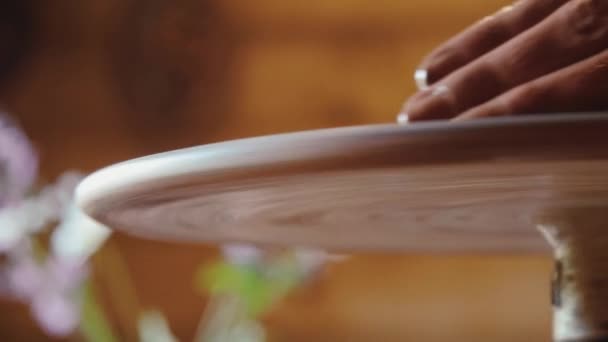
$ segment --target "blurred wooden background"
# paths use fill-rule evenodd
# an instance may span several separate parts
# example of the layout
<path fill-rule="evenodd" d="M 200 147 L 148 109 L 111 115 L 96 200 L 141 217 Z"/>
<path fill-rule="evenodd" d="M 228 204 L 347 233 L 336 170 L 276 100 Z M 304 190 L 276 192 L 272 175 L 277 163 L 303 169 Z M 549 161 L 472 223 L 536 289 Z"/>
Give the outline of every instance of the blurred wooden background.
<path fill-rule="evenodd" d="M 392 121 L 407 96 L 415 92 L 411 76 L 419 60 L 434 46 L 475 21 L 509 3 L 505 0 L 311 0 L 304 2 L 273 0 L 244 1 L 232 0 L 142 0 L 50 1 L 36 0 L 32 16 L 36 24 L 32 47 L 0 95 L 3 105 L 19 119 L 40 150 L 43 176 L 49 181 L 68 168 L 91 170 L 128 158 L 181 147 L 254 135 L 316 128 Z M 273 341 L 541 341 L 550 339 L 549 283 L 551 266 L 547 257 L 362 255 L 330 267 L 318 282 L 293 294 L 266 318 Z M 216 254 L 212 247 L 175 245 L 115 235 L 109 245 L 125 257 L 143 306 L 164 309 L 176 334 L 184 341 L 191 340 L 205 303 L 193 290 L 192 275 L 198 265 Z M 42 334 L 31 324 L 26 308 L 5 301 L 0 308 L 0 333 L 5 341 L 43 340 Z M 124 340 L 134 340 L 133 332 L 124 331 Z M 108 280 L 112 275 L 100 274 L 101 283 Z M 108 262 L 102 256 L 95 263 Z"/>

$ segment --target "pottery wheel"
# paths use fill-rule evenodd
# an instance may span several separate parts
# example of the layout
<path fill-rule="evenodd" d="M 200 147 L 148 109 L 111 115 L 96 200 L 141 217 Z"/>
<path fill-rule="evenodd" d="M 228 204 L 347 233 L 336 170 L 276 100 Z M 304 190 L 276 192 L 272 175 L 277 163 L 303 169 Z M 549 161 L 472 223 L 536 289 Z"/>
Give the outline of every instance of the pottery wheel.
<path fill-rule="evenodd" d="M 108 226 L 141 237 L 176 241 L 216 243 L 235 241 L 271 245 L 317 247 L 340 250 L 393 250 L 417 252 L 534 252 L 551 250 L 535 227 L 546 213 L 583 207 L 605 207 L 608 203 L 608 115 L 591 113 L 484 119 L 458 123 L 434 122 L 405 125 L 378 125 L 319 130 L 238 140 L 173 151 L 116 164 L 92 174 L 77 188 L 77 200 L 87 213 Z"/>

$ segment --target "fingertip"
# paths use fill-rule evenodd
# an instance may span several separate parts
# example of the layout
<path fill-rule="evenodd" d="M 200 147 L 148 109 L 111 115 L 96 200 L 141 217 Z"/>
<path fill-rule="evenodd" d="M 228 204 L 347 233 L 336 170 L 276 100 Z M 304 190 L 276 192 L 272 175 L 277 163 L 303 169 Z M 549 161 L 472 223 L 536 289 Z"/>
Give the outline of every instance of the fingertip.
<path fill-rule="evenodd" d="M 424 120 L 431 120 L 452 118 L 457 114 L 456 107 L 452 93 L 448 87 L 444 85 L 438 85 L 429 88 L 419 93 L 413 97 L 407 102 L 403 113 L 407 113 L 409 122 Z"/>
<path fill-rule="evenodd" d="M 428 97 L 432 96 L 432 90 L 428 87 L 416 93 L 408 98 L 404 103 L 399 114 L 398 114 L 396 119 L 398 123 L 403 124 L 409 123 L 411 120 L 410 112 L 412 108 L 417 106 L 417 104 L 422 102 Z"/>
<path fill-rule="evenodd" d="M 419 89 L 423 90 L 433 86 L 433 85 L 446 77 L 463 66 L 469 61 L 460 49 L 460 48 L 449 42 L 437 49 L 424 58 L 417 68 L 414 74 L 414 78 Z"/>
<path fill-rule="evenodd" d="M 423 59 L 415 73 L 415 79 L 419 89 L 424 89 L 447 77 L 476 59 L 491 51 L 533 24 L 535 20 L 526 18 L 528 16 L 513 14 L 515 8 L 519 7 L 519 1 L 511 5 L 502 7 L 498 12 L 484 18 L 458 35 L 452 38 L 431 52 Z M 510 23 L 517 20 L 525 22 L 523 23 Z M 548 7 L 553 8 L 558 5 L 552 5 Z M 518 29 L 510 29 L 513 25 Z M 562 2 L 567 0 L 559 0 Z"/>

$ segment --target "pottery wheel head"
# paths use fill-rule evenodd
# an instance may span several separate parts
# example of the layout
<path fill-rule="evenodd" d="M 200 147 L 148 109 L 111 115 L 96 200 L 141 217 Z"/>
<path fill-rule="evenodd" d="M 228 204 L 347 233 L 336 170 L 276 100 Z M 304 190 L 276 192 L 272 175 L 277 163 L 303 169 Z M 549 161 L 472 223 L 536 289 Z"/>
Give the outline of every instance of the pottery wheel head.
<path fill-rule="evenodd" d="M 92 174 L 77 188 L 77 200 L 87 213 L 106 225 L 141 237 L 186 242 L 249 242 L 266 245 L 302 246 L 344 250 L 393 250 L 419 252 L 533 252 L 549 250 L 535 226 L 543 213 L 582 207 L 600 207 L 608 204 L 608 114 L 571 114 L 561 115 L 488 119 L 459 123 L 435 122 L 402 126 L 392 125 L 368 126 L 313 131 L 239 140 L 174 151 L 117 164 Z"/>

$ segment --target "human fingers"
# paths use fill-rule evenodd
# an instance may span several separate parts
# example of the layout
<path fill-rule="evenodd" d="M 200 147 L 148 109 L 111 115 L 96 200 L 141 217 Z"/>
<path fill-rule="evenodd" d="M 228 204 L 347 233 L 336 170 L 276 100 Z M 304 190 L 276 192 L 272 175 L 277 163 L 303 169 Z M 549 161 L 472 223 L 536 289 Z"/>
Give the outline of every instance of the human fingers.
<path fill-rule="evenodd" d="M 415 79 L 419 88 L 424 89 L 458 69 L 497 47 L 540 22 L 569 0 L 521 0 L 510 6 L 505 7 L 493 15 L 486 17 L 446 42 L 428 55 L 422 62 L 415 73 Z"/>
<path fill-rule="evenodd" d="M 449 118 L 456 116 L 489 100 L 513 88 L 597 54 L 608 46 L 608 0 L 573 0 L 559 9 L 539 24 L 496 49 L 453 73 L 432 87 L 417 94 L 409 100 L 405 108 L 410 121 Z"/>
<path fill-rule="evenodd" d="M 508 92 L 468 111 L 459 116 L 455 120 L 466 120 L 475 118 L 527 114 L 534 114 L 568 112 L 583 112 L 608 110 L 608 50 L 576 64 L 515 88 Z"/>

